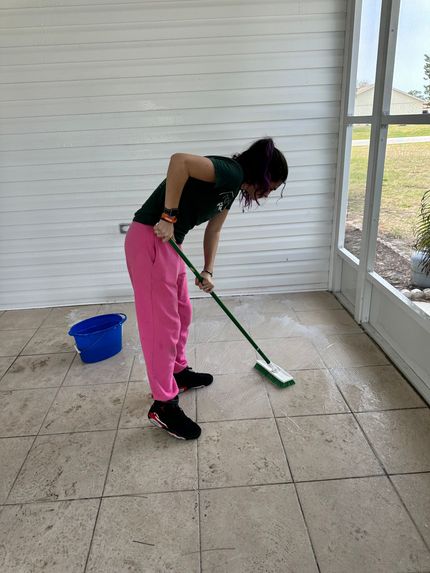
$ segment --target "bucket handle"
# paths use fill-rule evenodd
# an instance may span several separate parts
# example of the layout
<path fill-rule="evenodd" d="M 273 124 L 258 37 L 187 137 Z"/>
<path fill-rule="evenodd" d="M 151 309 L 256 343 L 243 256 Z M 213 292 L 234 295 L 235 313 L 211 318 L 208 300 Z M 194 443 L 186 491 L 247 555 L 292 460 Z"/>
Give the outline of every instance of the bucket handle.
<path fill-rule="evenodd" d="M 121 326 L 127 319 L 127 315 L 126 315 L 123 313 L 114 313 L 122 317 L 122 320 L 113 326 L 113 328 L 119 326 Z M 86 332 L 82 333 L 79 333 L 79 336 L 91 336 L 95 334 L 92 332 L 84 333 Z M 68 333 L 69 335 L 73 336 L 75 335 L 71 334 L 71 328 Z"/>

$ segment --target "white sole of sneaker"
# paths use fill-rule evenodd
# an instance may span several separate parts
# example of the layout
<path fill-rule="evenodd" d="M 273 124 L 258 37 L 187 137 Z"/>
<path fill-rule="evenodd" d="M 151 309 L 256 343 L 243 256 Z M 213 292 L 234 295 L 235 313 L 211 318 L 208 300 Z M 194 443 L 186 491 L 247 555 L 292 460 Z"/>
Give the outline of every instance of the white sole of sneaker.
<path fill-rule="evenodd" d="M 204 385 L 200 385 L 202 386 L 197 386 L 189 388 L 184 389 L 182 388 L 178 388 L 179 394 L 181 394 L 185 392 L 190 390 L 194 390 L 203 388 L 207 387 Z"/>

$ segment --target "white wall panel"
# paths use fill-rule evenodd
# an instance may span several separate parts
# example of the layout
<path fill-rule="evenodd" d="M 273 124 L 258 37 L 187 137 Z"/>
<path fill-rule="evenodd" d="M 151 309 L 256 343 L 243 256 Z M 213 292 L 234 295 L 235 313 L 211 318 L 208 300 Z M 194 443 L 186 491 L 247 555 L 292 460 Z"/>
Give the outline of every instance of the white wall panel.
<path fill-rule="evenodd" d="M 401 301 L 389 296 L 381 289 L 373 286 L 372 293 L 369 323 L 372 328 L 372 335 L 379 335 L 377 339 L 388 353 L 390 357 L 399 367 L 426 400 L 430 403 L 430 363 L 429 344 L 430 336 L 427 317 L 418 318 L 418 311 L 416 316 L 409 312 L 407 306 Z"/>
<path fill-rule="evenodd" d="M 111 145 L 168 143 L 181 144 L 191 142 L 224 140 L 234 132 L 234 136 L 242 141 L 247 138 L 252 138 L 259 129 L 270 132 L 273 137 L 284 136 L 285 142 L 293 148 L 298 145 L 307 145 L 308 141 L 305 136 L 311 135 L 324 142 L 327 134 L 332 140 L 338 136 L 333 132 L 338 126 L 338 120 L 334 118 L 323 119 L 317 119 L 294 121 L 276 121 L 221 124 L 194 125 L 179 127 L 174 130 L 167 127 L 153 127 L 121 129 L 110 129 L 68 132 L 66 135 L 62 132 L 27 133 L 9 134 L 7 138 L 0 139 L 0 150 L 4 152 L 17 150 L 54 149 L 64 149 L 64 145 L 73 149 L 80 148 L 87 146 L 94 147 Z M 9 155 L 4 154 L 4 160 L 8 161 Z M 289 137 L 285 137 L 286 131 Z"/>
<path fill-rule="evenodd" d="M 119 300 L 132 297 L 118 225 L 129 220 L 163 177 L 171 154 L 177 151 L 229 155 L 245 148 L 251 141 L 270 134 L 286 155 L 290 166 L 290 177 L 282 199 L 275 195 L 260 208 L 244 214 L 236 203 L 223 231 L 216 270 L 218 291 L 225 292 L 281 292 L 327 288 L 332 220 L 346 0 L 231 1 L 215 2 L 204 0 L 141 2 L 108 0 L 3 0 L 0 10 L 0 239 L 1 309 Z M 187 236 L 186 250 L 196 263 L 201 264 L 203 227 Z"/>
<path fill-rule="evenodd" d="M 30 53 L 26 47 L 4 48 L 0 54 L 0 63 L 9 65 L 16 64 L 27 65 L 44 63 L 48 64 L 96 61 L 142 61 L 143 57 L 148 58 L 159 58 L 172 57 L 172 51 L 176 57 L 195 56 L 196 52 L 202 57 L 210 56 L 214 54 L 258 54 L 262 52 L 271 53 L 288 52 L 301 52 L 305 50 L 343 50 L 344 31 L 328 33 L 299 33 L 287 35 L 273 35 L 255 36 L 252 42 L 244 42 L 242 37 L 229 37 L 227 43 L 224 36 L 222 43 L 215 38 L 190 38 L 183 40 L 165 38 L 151 41 L 132 42 L 126 41 L 119 43 L 100 42 L 96 44 L 86 45 L 57 45 L 54 53 L 50 46 L 38 46 L 37 50 Z"/>
<path fill-rule="evenodd" d="M 43 35 L 38 26 L 18 26 L 3 30 L 0 36 L 0 47 L 47 46 L 70 44 L 96 44 L 101 42 L 144 41 L 153 41 L 165 37 L 178 40 L 193 38 L 213 38 L 219 40 L 233 36 L 241 37 L 246 41 L 251 41 L 254 36 L 264 36 L 268 34 L 326 33 L 343 31 L 345 26 L 344 2 L 337 2 L 341 10 L 340 14 L 312 14 L 288 16 L 284 14 L 258 17 L 252 16 L 252 11 L 258 4 L 249 5 L 242 1 L 244 16 L 229 17 L 223 5 L 217 4 L 219 17 L 210 19 L 198 18 L 191 20 L 181 19 L 181 11 L 185 4 L 177 2 L 172 14 L 173 20 L 146 22 L 145 17 L 145 4 L 141 6 L 141 19 L 127 22 L 108 22 L 103 18 L 104 6 L 99 7 L 99 23 L 75 25 L 64 24 L 50 27 L 49 23 L 43 25 Z M 198 14 L 202 7 L 200 2 L 194 1 L 194 13 Z M 274 5 L 282 12 L 282 6 L 291 3 L 287 0 Z M 23 16 L 26 11 L 20 10 L 18 16 Z M 80 12 L 82 7 L 80 5 L 75 11 Z"/>
<path fill-rule="evenodd" d="M 111 114 L 100 113 L 67 115 L 58 117 L 54 116 L 5 119 L 0 119 L 0 125 L 2 133 L 9 135 L 16 133 L 32 133 L 60 132 L 66 134 L 70 132 L 79 131 L 85 128 L 88 132 L 94 130 L 103 130 L 109 128 L 127 128 L 134 129 L 152 127 L 166 127 L 174 131 L 178 126 L 217 124 L 228 124 L 237 122 L 250 123 L 259 121 L 278 122 L 304 119 L 339 118 L 339 106 L 337 100 L 314 105 L 295 103 L 276 105 L 267 104 L 255 107 L 250 106 L 228 107 L 211 109 L 209 114 L 207 109 L 183 110 L 177 109 L 161 114 L 156 111 L 134 112 L 115 112 Z"/>
<path fill-rule="evenodd" d="M 342 301 L 347 304 L 348 309 L 352 312 L 354 311 L 356 299 L 357 279 L 357 269 L 349 263 L 343 259 L 339 258 L 341 261 L 342 266 L 341 277 L 341 285 L 340 292 L 346 300 Z"/>

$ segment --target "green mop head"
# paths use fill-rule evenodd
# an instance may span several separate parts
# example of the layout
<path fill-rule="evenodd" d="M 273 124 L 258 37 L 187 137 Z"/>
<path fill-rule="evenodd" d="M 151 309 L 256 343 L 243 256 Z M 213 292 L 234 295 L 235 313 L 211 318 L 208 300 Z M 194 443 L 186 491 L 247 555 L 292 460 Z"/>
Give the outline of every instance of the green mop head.
<path fill-rule="evenodd" d="M 273 383 L 281 388 L 284 388 L 291 385 L 295 384 L 293 377 L 286 371 L 272 362 L 268 363 L 258 359 L 254 367 L 262 374 L 266 377 Z"/>

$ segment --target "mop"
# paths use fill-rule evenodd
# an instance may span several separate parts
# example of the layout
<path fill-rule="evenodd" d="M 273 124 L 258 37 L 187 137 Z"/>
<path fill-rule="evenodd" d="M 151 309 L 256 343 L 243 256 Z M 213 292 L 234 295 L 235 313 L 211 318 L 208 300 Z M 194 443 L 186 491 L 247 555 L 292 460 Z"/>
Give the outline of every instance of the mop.
<path fill-rule="evenodd" d="M 225 305 L 212 290 L 210 294 L 235 325 L 247 339 L 262 358 L 262 360 L 258 359 L 254 367 L 274 384 L 282 388 L 295 384 L 293 377 L 286 371 L 274 363 L 267 357 Z M 203 278 L 190 261 L 178 246 L 174 240 L 170 239 L 170 243 L 178 254 L 201 283 Z"/>

